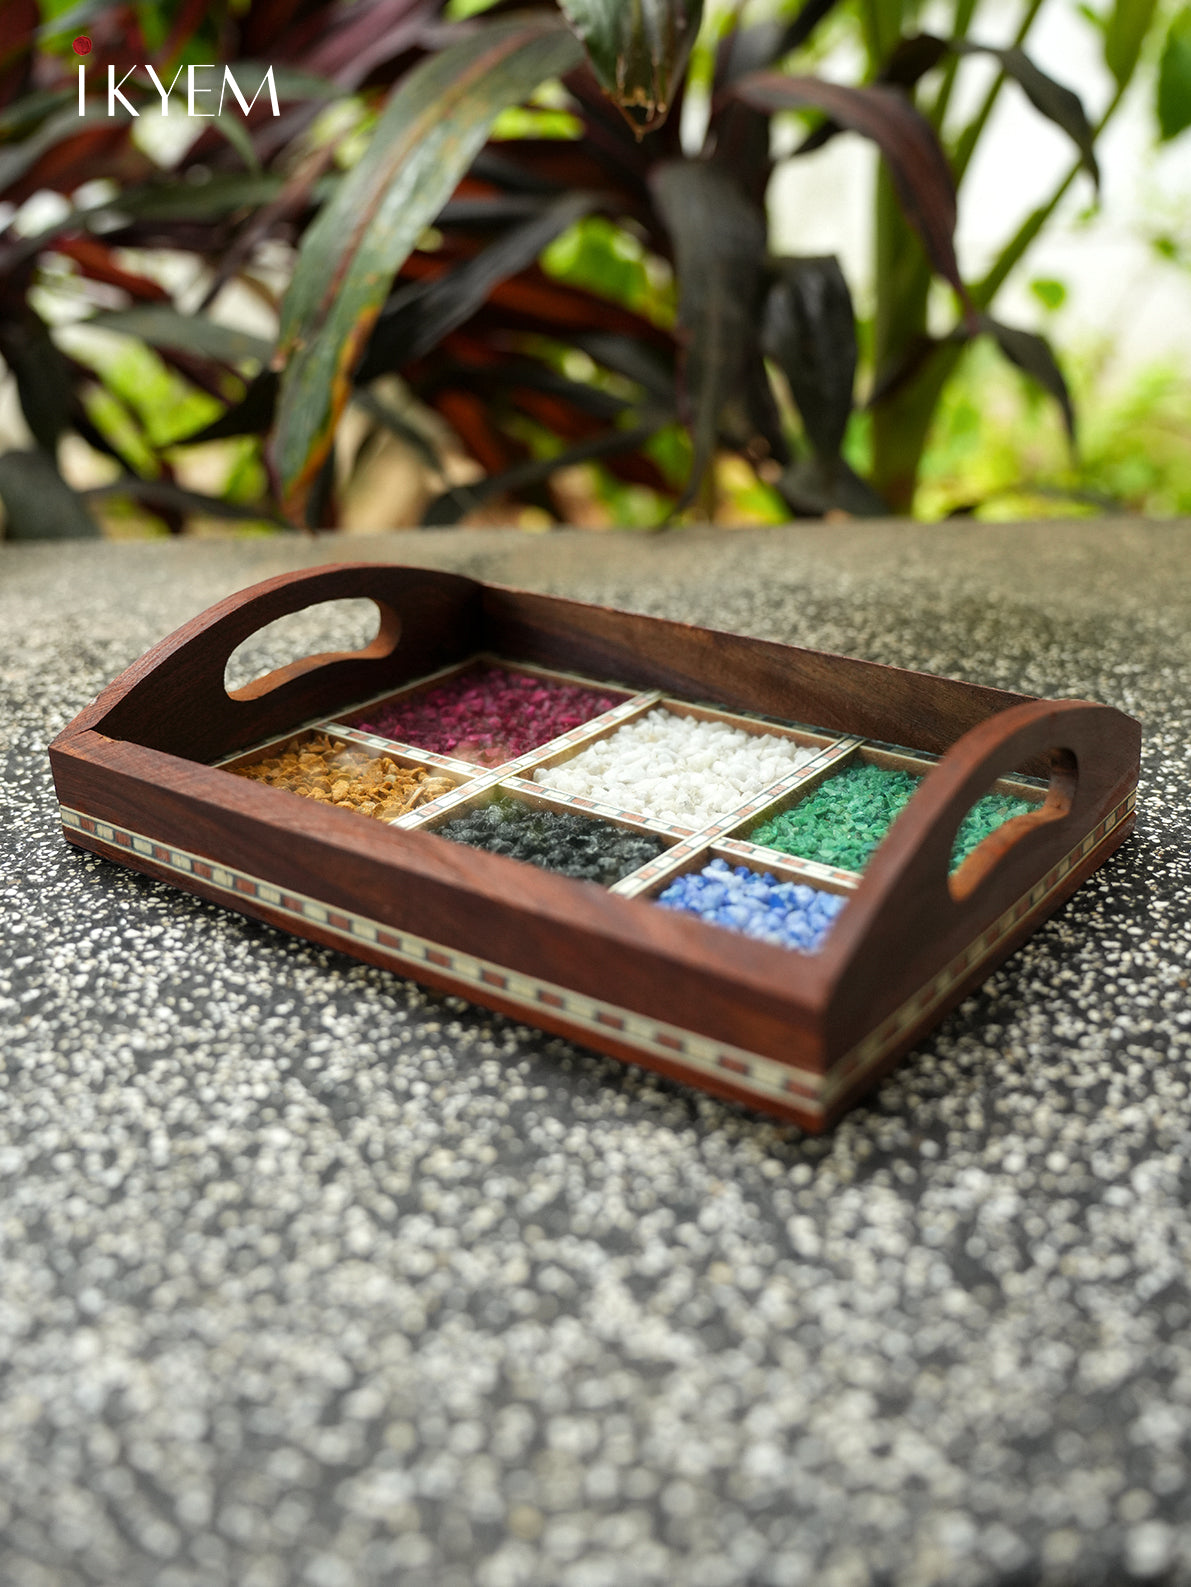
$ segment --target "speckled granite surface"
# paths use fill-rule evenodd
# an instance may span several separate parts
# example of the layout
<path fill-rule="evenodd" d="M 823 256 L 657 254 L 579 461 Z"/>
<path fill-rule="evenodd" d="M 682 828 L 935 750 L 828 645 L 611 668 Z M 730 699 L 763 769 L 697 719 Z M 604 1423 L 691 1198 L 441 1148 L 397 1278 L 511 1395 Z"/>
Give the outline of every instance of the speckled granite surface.
<path fill-rule="evenodd" d="M 361 541 L 0 548 L 0 676 L 3 680 L 0 991 L 0 1585 L 17 1587 L 894 1587 L 1191 1582 L 1191 1100 L 1191 909 L 1188 902 L 1191 639 L 1191 525 L 815 529 L 632 541 L 471 533 Z M 66 849 L 56 828 L 44 744 L 105 682 L 164 633 L 223 594 L 278 569 L 342 555 L 416 560 L 1011 687 L 1105 699 L 1142 717 L 1147 740 L 1136 838 L 831 1136 L 815 1141 L 295 940 Z"/>

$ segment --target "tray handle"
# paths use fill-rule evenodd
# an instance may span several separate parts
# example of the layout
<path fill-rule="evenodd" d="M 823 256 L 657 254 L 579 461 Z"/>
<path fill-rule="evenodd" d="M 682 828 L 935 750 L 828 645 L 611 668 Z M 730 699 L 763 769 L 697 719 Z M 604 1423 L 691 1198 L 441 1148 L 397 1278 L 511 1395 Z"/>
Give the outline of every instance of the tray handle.
<path fill-rule="evenodd" d="M 823 970 L 834 982 L 832 1005 L 837 1019 L 860 1025 L 880 1004 L 897 1003 L 897 992 L 924 983 L 941 965 L 940 956 L 959 951 L 1061 864 L 1087 833 L 1112 812 L 1136 784 L 1140 750 L 1140 724 L 1120 711 L 1091 702 L 1037 700 L 1014 706 L 987 719 L 967 732 L 931 771 L 874 856 L 863 883 L 829 939 L 823 955 Z M 953 874 L 948 874 L 955 835 L 965 814 L 995 782 L 1031 760 L 1050 761 L 1052 778 L 1041 809 L 1009 821 L 983 841 Z"/>
<path fill-rule="evenodd" d="M 229 596 L 166 638 L 118 678 L 73 726 L 93 729 L 191 759 L 211 760 L 281 733 L 299 723 L 325 717 L 463 657 L 479 647 L 482 628 L 481 586 L 465 576 L 425 569 L 365 562 L 336 564 L 279 575 Z M 224 682 L 227 660 L 241 643 L 269 623 L 313 605 L 345 598 L 371 598 L 382 617 L 376 640 L 360 651 L 307 656 L 229 694 Z"/>

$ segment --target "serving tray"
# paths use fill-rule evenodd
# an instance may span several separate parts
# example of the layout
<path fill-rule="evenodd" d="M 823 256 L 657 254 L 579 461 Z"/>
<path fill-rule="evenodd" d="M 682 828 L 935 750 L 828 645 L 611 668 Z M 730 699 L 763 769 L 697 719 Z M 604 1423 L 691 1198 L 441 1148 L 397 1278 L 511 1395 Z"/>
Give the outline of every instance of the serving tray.
<path fill-rule="evenodd" d="M 1133 825 L 1141 730 L 1126 714 L 1092 702 L 1038 699 L 881 665 L 492 585 L 450 573 L 359 562 L 280 576 L 228 598 L 168 637 L 113 683 L 49 747 L 66 839 L 84 848 L 281 928 L 815 1131 L 827 1126 L 1073 893 L 1126 837 Z M 804 763 L 699 828 L 544 786 L 534 777 L 656 709 L 799 744 Z M 417 698 L 477 660 L 528 676 L 596 687 L 612 704 L 557 738 L 497 765 L 387 739 L 350 721 L 373 721 L 377 702 Z M 575 813 L 656 838 L 662 852 L 609 888 L 445 839 L 437 828 L 496 797 L 535 808 Z M 840 771 L 860 763 L 903 769 L 923 779 L 862 873 L 781 853 L 751 841 L 761 821 L 794 807 Z M 671 882 L 716 860 L 840 895 L 845 903 L 816 953 L 758 940 L 656 903 Z M 389 822 L 249 779 L 242 768 L 303 740 L 306 729 L 443 779 L 450 791 Z M 362 651 L 312 656 L 230 693 L 223 680 L 230 654 L 264 624 L 323 601 L 370 597 L 381 611 L 378 637 Z M 994 788 L 1031 806 L 988 836 L 953 870 L 952 847 L 964 815 Z"/>

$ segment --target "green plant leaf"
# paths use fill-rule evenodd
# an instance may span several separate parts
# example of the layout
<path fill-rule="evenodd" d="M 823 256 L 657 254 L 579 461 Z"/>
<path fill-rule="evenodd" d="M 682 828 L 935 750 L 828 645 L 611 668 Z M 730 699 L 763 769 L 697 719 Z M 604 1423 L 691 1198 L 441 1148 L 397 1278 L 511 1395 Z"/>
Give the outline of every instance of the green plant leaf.
<path fill-rule="evenodd" d="M 852 409 L 857 353 L 853 305 L 847 283 L 835 257 L 783 258 L 774 262 L 775 279 L 766 299 L 762 337 L 763 352 L 783 370 L 814 450 L 828 461 L 838 456 Z"/>
<path fill-rule="evenodd" d="M 1123 89 L 1130 81 L 1136 68 L 1145 39 L 1153 21 L 1157 7 L 1157 0 L 1115 0 L 1108 21 L 1105 38 L 1105 60 L 1118 86 Z"/>
<path fill-rule="evenodd" d="M 1174 15 L 1164 45 L 1160 62 L 1156 95 L 1156 109 L 1161 141 L 1169 141 L 1191 126 L 1191 4 Z"/>
<path fill-rule="evenodd" d="M 1047 312 L 1055 312 L 1063 306 L 1068 296 L 1068 290 L 1065 283 L 1055 278 L 1034 278 L 1029 283 L 1029 290 Z"/>
<path fill-rule="evenodd" d="M 1070 440 L 1075 444 L 1075 414 L 1067 383 L 1048 341 L 1042 336 L 1005 325 L 984 315 L 980 325 L 995 341 L 1002 354 L 1019 369 L 1036 381 L 1059 404 Z"/>
<path fill-rule="evenodd" d="M 257 175 L 262 174 L 262 167 L 249 131 L 244 121 L 229 112 L 217 115 L 212 120 L 213 130 L 224 138 L 239 156 L 246 170 Z"/>
<path fill-rule="evenodd" d="M 935 270 L 954 287 L 963 302 L 968 302 L 955 255 L 956 193 L 948 162 L 929 123 L 898 88 L 880 84 L 856 87 L 827 82 L 811 76 L 788 76 L 762 71 L 733 84 L 728 92 L 769 113 L 790 109 L 817 109 L 843 127 L 875 141 L 885 159 L 904 215 L 919 234 Z"/>
<path fill-rule="evenodd" d="M 5 105 L 0 112 L 0 142 L 6 142 L 44 121 L 52 112 L 75 105 L 75 90 L 68 88 L 63 90 L 50 90 L 23 94 L 16 102 Z"/>
<path fill-rule="evenodd" d="M 284 182 L 280 175 L 233 173 L 214 176 L 202 184 L 181 183 L 175 178 L 166 182 L 154 181 L 122 192 L 112 204 L 104 206 L 104 210 L 150 223 L 201 222 L 218 219 L 239 209 L 254 210 L 275 200 L 283 192 Z M 325 197 L 330 190 L 315 188 L 316 197 Z"/>
<path fill-rule="evenodd" d="M 757 312 L 763 281 L 766 241 L 765 218 L 720 171 L 705 162 L 675 161 L 656 166 L 649 178 L 660 212 L 672 240 L 679 290 L 680 389 L 693 447 L 692 473 L 678 510 L 693 500 L 713 456 L 726 403 L 743 390 L 750 360 L 759 360 Z"/>
<path fill-rule="evenodd" d="M 100 531 L 81 498 L 62 478 L 49 454 L 39 451 L 10 451 L 0 456 L 0 497 L 5 509 L 5 537 L 10 540 L 68 539 L 97 537 Z"/>
<path fill-rule="evenodd" d="M 560 7 L 583 42 L 599 82 L 638 132 L 649 131 L 663 124 L 676 93 L 701 22 L 703 0 L 560 0 Z"/>
<path fill-rule="evenodd" d="M 334 426 L 350 395 L 351 376 L 397 272 L 477 154 L 498 111 L 526 97 L 544 79 L 564 74 L 580 60 L 580 45 L 555 15 L 537 13 L 476 26 L 463 40 L 417 66 L 398 86 L 378 123 L 366 154 L 344 179 L 305 236 L 292 282 L 283 303 L 278 357 L 285 360 L 277 419 L 270 454 L 287 510 L 300 517 L 304 497 L 331 448 Z"/>

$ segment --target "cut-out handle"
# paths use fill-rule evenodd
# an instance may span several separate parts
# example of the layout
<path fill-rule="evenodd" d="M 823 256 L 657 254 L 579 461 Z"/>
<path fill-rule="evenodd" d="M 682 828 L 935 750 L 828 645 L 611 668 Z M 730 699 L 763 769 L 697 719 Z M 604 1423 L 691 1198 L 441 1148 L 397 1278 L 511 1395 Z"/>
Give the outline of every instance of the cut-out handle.
<path fill-rule="evenodd" d="M 242 701 L 258 699 L 292 679 L 331 663 L 349 659 L 370 660 L 388 656 L 400 639 L 401 623 L 392 609 L 373 600 L 367 601 L 376 615 L 375 634 L 366 644 L 344 650 L 302 654 L 290 661 L 265 673 L 250 677 L 240 684 L 228 682 L 246 649 L 262 636 L 266 629 L 276 629 L 293 619 L 321 608 L 327 615 L 342 618 L 342 607 L 350 603 L 342 598 L 337 601 L 314 602 L 259 628 L 232 651 L 225 666 L 224 683 L 229 699 Z"/>
<path fill-rule="evenodd" d="M 1051 776 L 1045 797 L 1035 809 L 1009 819 L 983 838 L 955 870 L 949 870 L 947 881 L 952 898 L 958 901 L 966 899 L 980 886 L 1013 846 L 1037 828 L 1068 817 L 1071 812 L 1078 784 L 1079 771 L 1076 757 L 1069 749 L 1055 748 L 1050 751 Z M 961 815 L 952 838 L 953 844 L 963 820 Z"/>
<path fill-rule="evenodd" d="M 380 694 L 483 648 L 482 586 L 462 575 L 385 564 L 359 563 L 337 565 L 282 575 L 230 596 L 161 642 L 99 698 L 83 726 L 191 759 L 212 760 Z M 361 651 L 306 656 L 230 694 L 223 683 L 228 660 L 239 645 L 271 622 L 319 603 L 354 598 L 370 598 L 382 612 L 378 637 Z"/>
<path fill-rule="evenodd" d="M 933 768 L 876 853 L 860 888 L 840 918 L 822 956 L 824 976 L 835 981 L 832 998 L 841 1021 L 849 1021 L 848 1006 L 861 998 L 871 1005 L 873 984 L 909 985 L 948 949 L 960 952 L 1041 882 L 1058 881 L 1063 862 L 1085 834 L 1111 813 L 1136 782 L 1141 727 L 1132 722 L 1133 744 L 1121 741 L 1129 720 L 1111 708 L 1084 701 L 1032 701 L 1001 711 L 969 731 Z M 952 876 L 948 874 L 953 843 L 963 816 L 991 785 L 1027 762 L 1050 759 L 1052 773 L 1046 799 L 1039 810 L 1010 821 L 986 838 Z"/>

